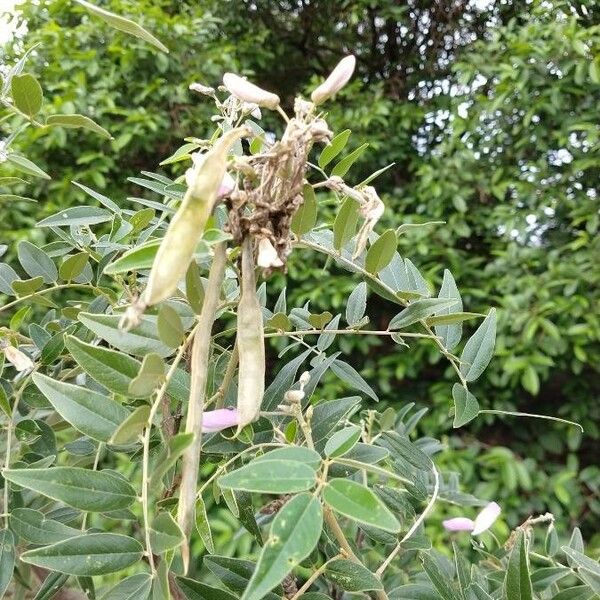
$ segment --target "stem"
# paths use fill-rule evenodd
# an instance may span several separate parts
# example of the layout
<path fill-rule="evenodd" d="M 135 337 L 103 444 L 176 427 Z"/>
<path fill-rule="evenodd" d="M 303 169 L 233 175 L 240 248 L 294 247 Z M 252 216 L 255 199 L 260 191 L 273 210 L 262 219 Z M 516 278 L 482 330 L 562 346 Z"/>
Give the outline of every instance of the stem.
<path fill-rule="evenodd" d="M 568 420 L 560 418 L 547 415 L 534 414 L 530 413 L 488 409 L 484 409 L 479 411 L 480 414 L 484 413 L 504 415 L 522 417 L 526 417 L 550 420 L 566 424 L 577 427 L 583 432 L 584 430 L 582 426 L 578 423 Z"/>
<path fill-rule="evenodd" d="M 378 569 L 375 574 L 381 578 L 384 572 L 400 551 L 403 543 L 410 538 L 423 522 L 433 507 L 437 499 L 439 491 L 439 474 L 434 465 L 432 469 L 434 476 L 434 488 L 432 496 L 430 500 L 422 513 L 402 539 L 397 544 L 394 549 Z"/>
<path fill-rule="evenodd" d="M 322 573 L 324 573 L 328 565 L 332 562 L 338 559 L 343 558 L 343 554 L 339 554 L 328 560 L 314 572 L 306 582 L 302 586 L 290 600 L 298 600 L 311 586 Z"/>
<path fill-rule="evenodd" d="M 82 284 L 70 283 L 66 284 L 55 285 L 35 292 L 21 297 L 1 307 L 0 308 L 0 312 L 9 309 L 23 301 L 45 294 L 49 292 L 56 291 L 63 289 L 76 288 L 85 288 L 89 289 L 91 287 L 95 290 L 99 289 L 89 284 Z"/>
<path fill-rule="evenodd" d="M 194 338 L 191 365 L 191 384 L 185 432 L 194 434 L 194 440 L 183 454 L 179 502 L 177 520 L 186 538 L 182 547 L 183 571 L 187 572 L 189 565 L 189 548 L 187 540 L 190 534 L 194 516 L 197 481 L 202 440 L 202 422 L 206 388 L 212 327 L 216 316 L 221 288 L 224 277 L 226 261 L 226 242 L 221 242 L 214 247 L 214 258 L 210 269 L 206 294 L 198 322 L 197 332 Z"/>
<path fill-rule="evenodd" d="M 98 467 L 101 454 L 104 448 L 104 443 L 100 442 L 97 449 L 92 469 L 94 471 L 96 471 Z M 82 520 L 81 531 L 85 531 L 86 526 L 87 522 L 88 512 L 84 512 Z"/>
<path fill-rule="evenodd" d="M 149 455 L 150 437 L 153 420 L 159 408 L 166 393 L 169 384 L 189 344 L 196 334 L 199 328 L 200 324 L 198 323 L 189 334 L 179 349 L 172 364 L 169 369 L 161 386 L 158 390 L 150 411 L 143 436 L 143 456 L 142 469 L 143 473 L 141 498 L 143 515 L 146 549 L 148 556 L 148 560 L 152 570 L 153 576 L 157 573 L 151 546 L 150 533 L 149 504 Z"/>
<path fill-rule="evenodd" d="M 12 440 L 13 426 L 17 412 L 20 399 L 25 388 L 29 382 L 29 376 L 37 370 L 37 365 L 28 376 L 24 378 L 24 380 L 20 388 L 14 394 L 15 399 L 12 407 L 10 420 L 7 426 L 6 448 L 4 464 L 4 469 L 10 468 L 10 463 L 12 447 Z M 9 517 L 10 513 L 9 508 L 9 486 L 6 481 L 4 484 L 3 507 L 5 523 L 5 527 L 8 528 L 9 524 Z"/>
<path fill-rule="evenodd" d="M 365 330 L 351 329 L 331 330 L 327 329 L 326 333 L 337 334 L 365 335 L 386 336 L 390 336 L 395 335 L 399 337 L 413 338 L 440 339 L 432 333 L 431 334 L 413 333 L 401 333 L 397 331 L 385 330 Z M 325 330 L 299 330 L 297 331 L 280 331 L 264 334 L 265 338 L 269 337 L 290 336 L 321 335 Z"/>
<path fill-rule="evenodd" d="M 209 405 L 216 401 L 215 409 L 223 409 L 225 397 L 235 374 L 239 359 L 239 354 L 237 344 L 234 344 L 228 364 L 221 384 L 213 396 L 207 401 L 207 405 Z"/>
<path fill-rule="evenodd" d="M 362 565 L 362 563 L 356 555 L 347 540 L 343 531 L 331 509 L 327 507 L 324 507 L 324 520 L 333 533 L 341 548 L 350 560 L 354 562 Z"/>

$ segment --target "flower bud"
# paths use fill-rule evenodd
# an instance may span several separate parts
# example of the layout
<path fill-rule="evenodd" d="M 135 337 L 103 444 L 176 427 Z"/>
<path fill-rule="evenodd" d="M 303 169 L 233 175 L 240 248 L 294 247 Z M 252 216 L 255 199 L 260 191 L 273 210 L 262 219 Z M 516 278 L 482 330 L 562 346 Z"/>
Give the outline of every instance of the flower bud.
<path fill-rule="evenodd" d="M 309 383 L 310 379 L 310 374 L 308 371 L 304 371 L 301 375 L 299 381 L 301 388 L 303 388 Z"/>
<path fill-rule="evenodd" d="M 276 250 L 271 242 L 268 238 L 262 238 L 259 243 L 258 248 L 257 265 L 262 268 L 275 268 L 283 266 L 283 263 L 279 257 Z"/>
<path fill-rule="evenodd" d="M 319 86 L 315 89 L 311 95 L 311 99 L 315 105 L 319 105 L 328 99 L 344 87 L 351 77 L 355 68 L 356 60 L 353 55 L 349 55 L 341 60 L 334 69 L 326 80 Z"/>
<path fill-rule="evenodd" d="M 226 89 L 234 96 L 240 100 L 271 109 L 275 109 L 279 105 L 280 101 L 278 96 L 261 88 L 241 77 L 233 73 L 226 73 L 223 77 L 223 83 Z"/>
<path fill-rule="evenodd" d="M 3 351 L 7 361 L 13 365 L 17 371 L 25 371 L 33 368 L 34 364 L 32 360 L 24 353 L 18 349 L 11 345 L 6 345 L 3 349 Z"/>
<path fill-rule="evenodd" d="M 284 398 L 287 402 L 291 404 L 296 403 L 300 403 L 305 396 L 304 392 L 300 390 L 289 390 L 285 393 Z"/>
<path fill-rule="evenodd" d="M 213 96 L 215 92 L 214 88 L 195 82 L 189 85 L 190 90 L 194 91 L 207 96 Z"/>

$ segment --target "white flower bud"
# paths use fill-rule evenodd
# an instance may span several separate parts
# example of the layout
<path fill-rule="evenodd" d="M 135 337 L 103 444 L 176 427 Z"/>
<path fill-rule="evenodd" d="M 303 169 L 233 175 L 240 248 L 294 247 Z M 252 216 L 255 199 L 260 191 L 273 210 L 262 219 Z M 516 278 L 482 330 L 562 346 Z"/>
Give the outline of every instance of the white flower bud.
<path fill-rule="evenodd" d="M 242 105 L 242 112 L 246 114 L 250 114 L 253 118 L 257 119 L 261 119 L 262 115 L 260 109 L 258 105 L 254 103 L 244 102 Z"/>
<path fill-rule="evenodd" d="M 310 373 L 307 371 L 305 371 L 301 374 L 299 382 L 302 389 L 303 388 L 309 383 L 310 379 Z"/>
<path fill-rule="evenodd" d="M 233 73 L 226 73 L 223 77 L 223 83 L 227 90 L 234 96 L 240 100 L 271 109 L 275 109 L 279 105 L 280 101 L 278 96 L 261 88 L 241 77 Z"/>
<path fill-rule="evenodd" d="M 262 268 L 268 269 L 269 268 L 274 268 L 283 266 L 283 263 L 279 257 L 276 250 L 270 240 L 266 238 L 262 238 L 259 242 L 258 248 L 257 265 Z"/>
<path fill-rule="evenodd" d="M 300 403 L 305 396 L 304 392 L 300 390 L 289 390 L 285 393 L 284 398 L 288 403 Z"/>
<path fill-rule="evenodd" d="M 311 95 L 311 99 L 315 105 L 321 104 L 332 96 L 345 86 L 351 77 L 355 68 L 356 60 L 353 55 L 349 55 L 341 60 L 328 77 L 325 82 L 316 88 Z"/>
<path fill-rule="evenodd" d="M 194 91 L 207 96 L 213 96 L 215 92 L 214 88 L 195 82 L 189 85 L 190 90 Z"/>
<path fill-rule="evenodd" d="M 4 354 L 7 360 L 14 366 L 17 371 L 23 371 L 31 369 L 34 365 L 33 361 L 24 353 L 18 349 L 11 345 L 6 345 L 3 349 Z"/>

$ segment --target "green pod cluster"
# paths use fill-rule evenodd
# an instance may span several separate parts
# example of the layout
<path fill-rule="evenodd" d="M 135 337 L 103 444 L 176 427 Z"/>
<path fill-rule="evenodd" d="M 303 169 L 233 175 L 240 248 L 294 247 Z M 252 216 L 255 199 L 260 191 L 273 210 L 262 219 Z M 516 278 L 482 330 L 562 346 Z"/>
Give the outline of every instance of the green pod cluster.
<path fill-rule="evenodd" d="M 256 292 L 255 264 L 253 246 L 251 238 L 246 236 L 242 244 L 241 263 L 241 289 L 237 315 L 237 345 L 239 356 L 239 364 L 237 406 L 239 417 L 238 433 L 245 425 L 254 421 L 258 418 L 265 388 L 265 354 L 262 312 Z"/>
<path fill-rule="evenodd" d="M 236 141 L 248 134 L 247 128 L 241 127 L 231 130 L 223 135 L 208 153 L 193 182 L 188 188 L 180 207 L 170 224 L 157 253 L 142 300 L 145 306 L 151 306 L 173 295 L 179 282 L 185 274 L 212 210 L 222 181 L 226 171 L 229 151 Z"/>

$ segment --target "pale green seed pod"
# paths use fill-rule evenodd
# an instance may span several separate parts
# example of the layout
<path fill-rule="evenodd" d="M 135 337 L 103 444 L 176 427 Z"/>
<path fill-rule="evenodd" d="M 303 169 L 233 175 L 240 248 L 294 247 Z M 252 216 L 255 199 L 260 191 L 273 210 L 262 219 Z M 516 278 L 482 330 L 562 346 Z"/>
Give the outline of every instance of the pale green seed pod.
<path fill-rule="evenodd" d="M 248 128 L 242 127 L 231 130 L 223 135 L 206 155 L 205 159 L 198 169 L 186 192 L 181 206 L 172 220 L 155 258 L 146 289 L 142 297 L 142 305 L 149 306 L 155 304 L 173 295 L 179 282 L 185 274 L 204 229 L 206 222 L 212 211 L 222 181 L 226 171 L 229 150 L 237 140 L 249 134 Z"/>
<path fill-rule="evenodd" d="M 241 290 L 237 316 L 237 344 L 239 355 L 239 365 L 237 407 L 240 421 L 238 428 L 238 432 L 246 425 L 254 421 L 258 418 L 263 398 L 265 386 L 265 357 L 263 323 L 262 312 L 256 292 L 255 265 L 252 239 L 248 237 L 242 242 Z"/>

